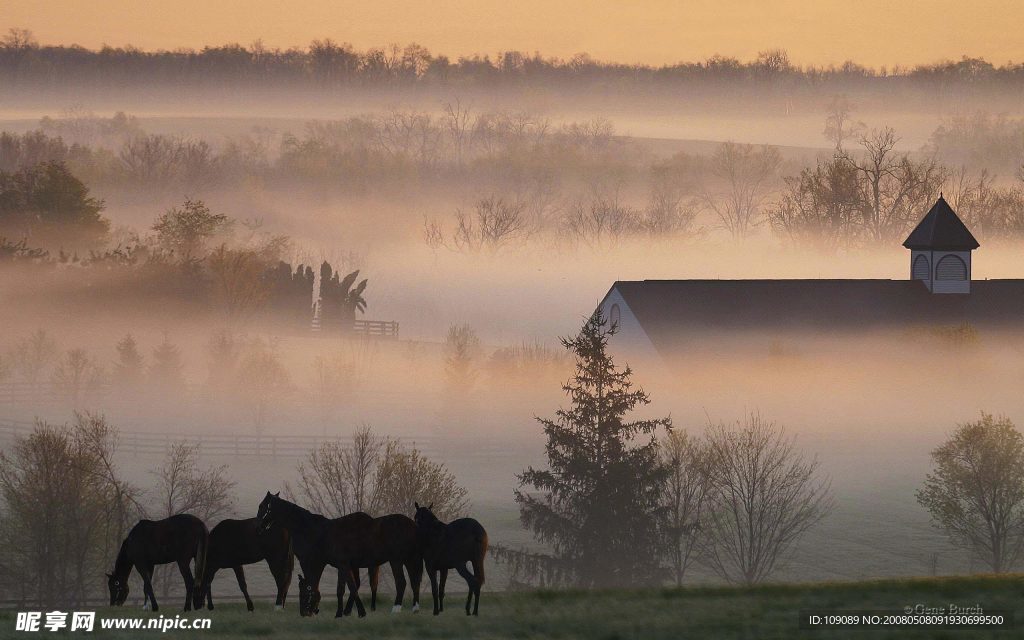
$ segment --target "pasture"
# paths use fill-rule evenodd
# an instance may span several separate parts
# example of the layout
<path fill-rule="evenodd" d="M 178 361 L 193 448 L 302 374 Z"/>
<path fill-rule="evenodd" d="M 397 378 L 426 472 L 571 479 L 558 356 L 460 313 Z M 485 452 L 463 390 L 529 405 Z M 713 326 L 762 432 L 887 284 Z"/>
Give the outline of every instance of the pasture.
<path fill-rule="evenodd" d="M 930 607 L 979 604 L 987 610 L 1013 610 L 1021 625 L 1021 601 L 1024 594 L 1024 576 L 1012 575 L 810 584 L 748 588 L 696 588 L 601 591 L 544 591 L 483 593 L 479 618 L 462 615 L 462 593 L 453 593 L 446 600 L 446 611 L 436 618 L 429 614 L 429 594 L 425 599 L 426 610 L 413 615 L 407 608 L 399 615 L 390 615 L 386 606 L 360 620 L 352 616 L 338 621 L 325 612 L 334 611 L 334 603 L 325 596 L 319 618 L 300 618 L 293 600 L 284 612 L 274 612 L 272 603 L 265 598 L 256 599 L 256 612 L 249 614 L 242 604 L 219 605 L 214 611 L 187 615 L 211 616 L 212 628 L 207 631 L 168 631 L 165 637 L 237 639 L 255 637 L 290 638 L 308 637 L 387 638 L 586 638 L 590 640 L 625 638 L 662 639 L 688 638 L 759 639 L 782 638 L 1002 638 L 1019 637 L 1019 630 L 996 632 L 964 630 L 811 631 L 798 629 L 798 612 L 802 609 L 898 609 L 919 603 Z M 15 611 L 0 612 L 0 638 L 25 637 L 24 633 L 15 632 Z M 97 618 L 104 618 L 153 615 L 134 608 L 99 608 Z M 138 632 L 97 630 L 92 635 L 99 638 L 162 636 L 158 631 Z M 176 607 L 168 607 L 164 615 L 177 615 Z"/>

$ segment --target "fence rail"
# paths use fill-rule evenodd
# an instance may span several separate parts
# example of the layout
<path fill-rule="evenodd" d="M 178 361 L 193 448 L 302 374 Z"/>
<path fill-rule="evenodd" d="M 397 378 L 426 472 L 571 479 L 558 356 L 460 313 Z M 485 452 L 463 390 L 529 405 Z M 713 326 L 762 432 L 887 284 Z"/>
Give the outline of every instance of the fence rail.
<path fill-rule="evenodd" d="M 397 339 L 399 334 L 399 323 L 395 321 L 355 320 L 353 324 L 353 333 L 369 337 L 376 337 L 393 339 Z"/>
<path fill-rule="evenodd" d="M 353 442 L 350 436 L 342 437 L 299 435 L 229 434 L 200 434 L 156 432 L 118 431 L 118 452 L 136 455 L 164 455 L 174 445 L 182 442 L 198 446 L 202 455 L 233 457 L 297 458 L 306 456 L 311 450 L 325 443 L 338 443 L 348 447 Z M 7 443 L 30 434 L 35 422 L 0 418 L 0 443 Z M 435 453 L 437 448 L 434 438 L 417 436 L 409 439 L 421 451 L 426 454 Z"/>

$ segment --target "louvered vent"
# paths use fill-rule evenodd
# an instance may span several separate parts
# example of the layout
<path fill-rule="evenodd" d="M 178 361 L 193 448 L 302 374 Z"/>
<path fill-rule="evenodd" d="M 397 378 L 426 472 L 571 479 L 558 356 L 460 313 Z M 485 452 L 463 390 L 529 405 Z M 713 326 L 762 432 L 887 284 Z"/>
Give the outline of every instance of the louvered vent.
<path fill-rule="evenodd" d="M 930 280 L 930 269 L 928 259 L 923 255 L 918 255 L 914 262 L 912 273 L 912 278 L 916 280 Z"/>
<path fill-rule="evenodd" d="M 963 260 L 957 256 L 953 255 L 947 255 L 938 262 L 936 268 L 936 280 L 967 280 L 967 269 Z"/>

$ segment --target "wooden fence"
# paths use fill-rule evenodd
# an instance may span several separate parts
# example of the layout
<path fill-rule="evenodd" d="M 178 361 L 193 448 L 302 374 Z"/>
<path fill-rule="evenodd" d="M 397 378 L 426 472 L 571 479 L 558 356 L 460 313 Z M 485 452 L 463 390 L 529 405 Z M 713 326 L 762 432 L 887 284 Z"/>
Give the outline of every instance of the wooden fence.
<path fill-rule="evenodd" d="M 353 334 L 371 337 L 393 339 L 398 339 L 399 331 L 399 323 L 395 321 L 355 320 L 353 324 Z"/>
<path fill-rule="evenodd" d="M 118 430 L 118 452 L 133 455 L 165 455 L 173 445 L 182 442 L 198 446 L 200 454 L 208 456 L 284 458 L 298 458 L 306 456 L 311 450 L 327 442 L 339 443 L 346 447 L 352 444 L 351 437 L 341 437 L 298 435 L 232 434 L 206 434 L 124 431 Z M 34 427 L 34 422 L 0 418 L 0 444 L 8 444 L 18 437 L 28 436 Z M 407 440 L 425 454 L 437 453 L 437 444 L 433 438 L 418 437 Z"/>

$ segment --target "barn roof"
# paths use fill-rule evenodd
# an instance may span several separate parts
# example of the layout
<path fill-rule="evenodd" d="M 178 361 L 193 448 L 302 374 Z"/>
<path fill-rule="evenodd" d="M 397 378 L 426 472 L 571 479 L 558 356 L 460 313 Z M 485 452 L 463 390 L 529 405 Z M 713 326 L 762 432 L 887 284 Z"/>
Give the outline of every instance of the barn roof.
<path fill-rule="evenodd" d="M 972 282 L 970 295 L 932 295 L 919 280 L 843 280 L 809 279 L 805 280 L 665 280 L 619 281 L 613 284 L 659 352 L 691 340 L 695 335 L 724 331 L 756 331 L 779 332 L 788 330 L 843 331 L 888 329 L 912 326 L 953 326 L 967 321 L 976 327 L 1017 328 L 1024 326 L 1024 280 L 981 280 Z"/>
<path fill-rule="evenodd" d="M 966 226 L 941 195 L 937 201 L 917 226 L 906 239 L 902 245 L 908 249 L 919 250 L 965 251 L 977 249 L 980 245 Z"/>

